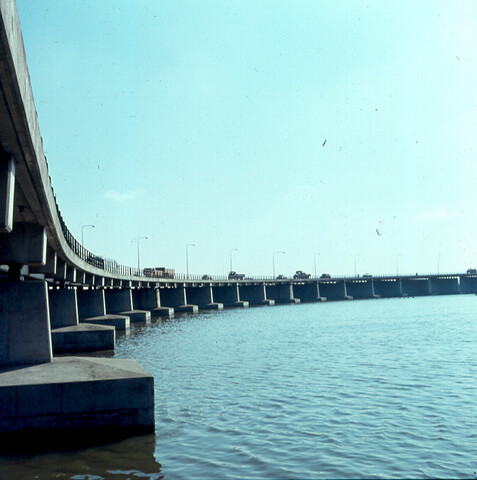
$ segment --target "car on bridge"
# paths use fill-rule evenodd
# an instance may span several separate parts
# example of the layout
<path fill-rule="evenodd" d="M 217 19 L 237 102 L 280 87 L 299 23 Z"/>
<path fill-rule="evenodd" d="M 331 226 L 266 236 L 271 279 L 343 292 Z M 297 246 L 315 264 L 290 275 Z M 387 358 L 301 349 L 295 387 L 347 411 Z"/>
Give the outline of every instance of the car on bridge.
<path fill-rule="evenodd" d="M 372 278 L 372 275 L 368 273 L 367 273 L 363 275 L 363 278 Z"/>
<path fill-rule="evenodd" d="M 202 276 L 202 280 L 212 280 L 212 277 L 209 275 L 206 274 Z"/>
<path fill-rule="evenodd" d="M 311 274 L 308 274 L 302 271 L 299 270 L 294 274 L 293 279 L 309 279 L 311 276 Z"/>
<path fill-rule="evenodd" d="M 242 280 L 245 278 L 245 274 L 238 274 L 238 273 L 234 271 L 230 271 L 228 275 L 228 279 L 231 280 Z"/>
<path fill-rule="evenodd" d="M 473 268 L 469 268 L 468 270 L 467 268 L 467 274 L 477 274 L 477 269 Z"/>
<path fill-rule="evenodd" d="M 331 278 L 331 275 L 326 273 L 323 273 L 320 277 L 320 279 L 327 279 Z"/>
<path fill-rule="evenodd" d="M 287 279 L 287 277 L 283 275 L 282 276 L 281 274 L 277 276 L 276 279 L 282 280 Z"/>

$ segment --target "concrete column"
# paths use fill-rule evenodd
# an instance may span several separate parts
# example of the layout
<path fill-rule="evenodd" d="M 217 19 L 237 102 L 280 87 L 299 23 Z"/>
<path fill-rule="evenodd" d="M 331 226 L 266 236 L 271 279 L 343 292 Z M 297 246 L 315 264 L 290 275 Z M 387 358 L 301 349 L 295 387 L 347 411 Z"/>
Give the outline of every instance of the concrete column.
<path fill-rule="evenodd" d="M 295 298 L 294 295 L 293 287 L 291 283 L 278 283 L 274 285 L 266 285 L 266 292 L 267 298 L 273 299 L 276 304 L 296 303 L 300 303 L 300 299 Z"/>
<path fill-rule="evenodd" d="M 47 363 L 52 360 L 52 351 L 47 286 L 45 281 L 19 282 L 11 282 L 5 281 L 0 283 L 0 366 Z"/>
<path fill-rule="evenodd" d="M 229 284 L 227 285 L 221 285 L 212 287 L 213 296 L 214 300 L 224 305 L 224 307 L 248 307 L 249 305 L 247 301 L 241 301 L 240 297 L 238 284 Z"/>
<path fill-rule="evenodd" d="M 0 156 L 0 233 L 10 233 L 13 228 L 14 193 L 15 185 L 15 164 L 13 156 L 8 156 L 2 153 Z"/>
<path fill-rule="evenodd" d="M 49 301 L 50 323 L 52 329 L 76 325 L 79 323 L 77 299 L 77 293 L 75 289 L 63 289 L 55 290 L 49 290 Z"/>
<path fill-rule="evenodd" d="M 45 274 L 46 277 L 53 277 L 56 275 L 57 263 L 57 255 L 55 251 L 48 247 L 47 246 L 46 260 L 46 264 L 43 266 L 30 266 L 30 273 L 40 273 Z"/>
<path fill-rule="evenodd" d="M 198 305 L 189 305 L 187 302 L 187 298 L 185 286 L 181 285 L 174 288 L 161 288 L 159 291 L 160 295 L 160 299 L 161 305 L 168 307 L 173 307 L 175 312 L 181 312 L 198 313 Z"/>
<path fill-rule="evenodd" d="M 56 267 L 56 278 L 61 281 L 65 281 L 67 276 L 67 265 L 65 261 L 58 257 L 57 256 Z"/>
<path fill-rule="evenodd" d="M 304 283 L 298 283 L 293 285 L 293 291 L 294 297 L 299 298 L 301 302 L 312 302 L 323 301 L 319 294 L 319 287 L 317 282 L 308 282 Z"/>
<path fill-rule="evenodd" d="M 46 252 L 47 240 L 45 228 L 36 224 L 22 223 L 18 222 L 13 224 L 13 230 L 9 233 L 1 234 L 0 251 L 0 264 L 5 265 L 17 264 L 18 265 L 33 265 L 42 266 L 46 264 Z"/>
<path fill-rule="evenodd" d="M 212 287 L 208 285 L 197 287 L 186 287 L 187 300 L 193 304 L 197 304 L 200 310 L 206 309 L 209 310 L 223 310 L 223 304 L 221 303 L 214 302 Z"/>
<path fill-rule="evenodd" d="M 152 317 L 165 316 L 172 316 L 174 313 L 174 309 L 171 307 L 162 307 L 160 303 L 160 296 L 158 288 L 140 288 L 132 290 L 133 300 L 133 306 L 136 308 L 150 311 Z"/>
<path fill-rule="evenodd" d="M 76 268 L 72 266 L 68 265 L 66 267 L 66 281 L 70 283 L 75 283 L 76 281 Z"/>
<path fill-rule="evenodd" d="M 110 325 L 114 326 L 119 330 L 124 330 L 129 328 L 130 324 L 130 320 L 128 316 L 122 315 L 106 314 L 104 290 L 78 290 L 78 309 L 80 322 L 85 323 L 90 323 L 98 325 Z"/>
<path fill-rule="evenodd" d="M 249 302 L 249 305 L 274 305 L 276 301 L 266 298 L 266 288 L 264 284 L 250 285 L 242 285 L 242 283 L 239 287 L 239 292 L 241 300 Z"/>
<path fill-rule="evenodd" d="M 130 288 L 125 288 L 123 289 L 110 289 L 105 291 L 106 309 L 108 313 L 126 315 L 130 318 L 130 321 L 134 322 L 147 321 L 151 319 L 151 312 L 144 310 L 137 310 L 133 309 L 132 292 Z"/>

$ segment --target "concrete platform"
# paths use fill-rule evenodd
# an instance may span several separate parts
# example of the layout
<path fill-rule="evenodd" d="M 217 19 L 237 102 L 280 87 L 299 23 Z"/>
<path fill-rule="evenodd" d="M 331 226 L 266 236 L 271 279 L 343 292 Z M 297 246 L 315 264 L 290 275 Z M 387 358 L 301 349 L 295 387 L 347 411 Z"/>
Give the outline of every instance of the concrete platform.
<path fill-rule="evenodd" d="M 73 353 L 114 349 L 115 343 L 115 327 L 112 326 L 84 323 L 75 326 L 63 327 L 51 330 L 53 353 Z"/>
<path fill-rule="evenodd" d="M 174 308 L 175 313 L 198 313 L 199 309 L 200 308 L 196 305 L 183 305 L 175 307 Z"/>
<path fill-rule="evenodd" d="M 118 315 L 109 314 L 93 317 L 85 318 L 80 320 L 80 323 L 89 323 L 99 325 L 107 325 L 114 326 L 118 330 L 126 330 L 130 328 L 130 320 L 128 316 L 122 315 Z"/>
<path fill-rule="evenodd" d="M 174 308 L 170 307 L 156 307 L 151 310 L 151 316 L 154 317 L 164 316 L 168 316 L 170 317 L 174 315 Z"/>
<path fill-rule="evenodd" d="M 85 357 L 59 357 L 48 363 L 27 367 L 14 367 L 0 369 L 0 439 L 3 445 L 18 441 L 30 442 L 34 439 L 41 442 L 53 439 L 61 445 L 65 442 L 93 439 L 99 435 L 127 435 L 154 431 L 154 378 L 134 360 Z"/>
<path fill-rule="evenodd" d="M 129 317 L 131 323 L 132 322 L 146 322 L 151 320 L 151 312 L 146 310 L 131 310 L 129 311 L 125 311 L 119 312 L 119 315 L 124 315 Z"/>
<path fill-rule="evenodd" d="M 247 301 L 235 301 L 237 302 L 227 303 L 223 303 L 224 307 L 229 308 L 248 308 L 249 306 L 249 302 Z"/>
<path fill-rule="evenodd" d="M 199 308 L 199 310 L 223 310 L 224 306 L 222 303 L 212 302 L 214 303 L 209 303 L 204 305 L 200 305 Z"/>

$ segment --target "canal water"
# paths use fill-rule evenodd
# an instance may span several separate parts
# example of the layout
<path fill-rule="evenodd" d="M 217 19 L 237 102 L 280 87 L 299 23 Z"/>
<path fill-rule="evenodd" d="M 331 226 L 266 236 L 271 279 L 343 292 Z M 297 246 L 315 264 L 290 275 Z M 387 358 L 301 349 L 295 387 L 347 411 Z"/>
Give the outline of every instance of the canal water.
<path fill-rule="evenodd" d="M 477 295 L 451 296 L 341 302 L 238 309 L 181 317 L 140 326 L 134 325 L 129 334 L 119 336 L 115 357 L 136 359 L 155 377 L 156 434 L 79 451 L 18 457 L 0 457 L 0 479 L 53 478 L 83 480 L 140 478 L 161 479 L 358 478 L 477 478 Z"/>

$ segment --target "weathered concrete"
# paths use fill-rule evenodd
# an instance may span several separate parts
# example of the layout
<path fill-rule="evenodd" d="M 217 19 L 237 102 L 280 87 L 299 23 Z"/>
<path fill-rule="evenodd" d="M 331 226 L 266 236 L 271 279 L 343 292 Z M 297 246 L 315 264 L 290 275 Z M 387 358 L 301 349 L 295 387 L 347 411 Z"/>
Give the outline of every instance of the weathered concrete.
<path fill-rule="evenodd" d="M 8 233 L 12 231 L 13 227 L 14 195 L 15 183 L 15 164 L 13 156 L 6 155 L 2 152 L 0 154 L 0 232 L 4 232 Z"/>
<path fill-rule="evenodd" d="M 106 350 L 113 350 L 115 345 L 115 326 L 88 324 L 90 323 L 84 323 L 78 325 L 53 329 L 51 332 L 52 343 L 54 353 L 73 353 Z"/>
<path fill-rule="evenodd" d="M 104 290 L 78 290 L 78 307 L 80 322 L 85 323 L 91 323 L 99 325 L 107 325 L 114 326 L 119 330 L 129 329 L 130 324 L 130 320 L 128 316 L 122 315 L 106 314 L 105 303 Z"/>
<path fill-rule="evenodd" d="M 12 232 L 3 234 L 2 233 L 0 245 L 0 264 L 37 265 L 41 266 L 46 264 L 46 252 L 47 240 L 45 228 L 37 224 L 23 223 L 18 222 L 13 224 Z"/>
<path fill-rule="evenodd" d="M 105 290 L 105 298 L 106 310 L 108 314 L 112 314 L 125 315 L 129 317 L 131 322 L 143 322 L 151 320 L 151 312 L 146 310 L 133 309 L 132 293 L 130 288 L 124 288 L 122 289 L 111 289 Z"/>
<path fill-rule="evenodd" d="M 453 277 L 438 277 L 430 278 L 430 293 L 434 295 L 442 295 L 459 294 L 459 280 L 457 276 Z"/>
<path fill-rule="evenodd" d="M 348 295 L 347 288 L 347 283 L 342 280 L 328 280 L 324 281 L 320 281 L 319 286 L 321 295 L 325 297 L 329 300 L 352 300 L 352 296 Z"/>
<path fill-rule="evenodd" d="M 210 285 L 205 285 L 200 287 L 196 286 L 186 287 L 187 300 L 193 304 L 198 305 L 199 310 L 223 310 L 223 303 L 214 302 L 213 292 Z"/>
<path fill-rule="evenodd" d="M 0 366 L 43 363 L 51 361 L 52 353 L 47 288 L 46 282 L 42 281 L 23 282 L 18 281 L 14 282 L 0 282 Z"/>
<path fill-rule="evenodd" d="M 174 308 L 174 312 L 181 313 L 198 313 L 198 305 L 188 304 L 187 299 L 186 291 L 185 287 L 181 286 L 176 288 L 161 288 L 159 291 L 160 295 L 160 299 L 161 305 Z"/>
<path fill-rule="evenodd" d="M 295 298 L 294 294 L 293 285 L 290 283 L 278 283 L 274 285 L 266 285 L 266 297 L 274 300 L 275 304 L 279 304 L 300 303 L 300 299 Z"/>
<path fill-rule="evenodd" d="M 26 441 L 31 434 L 40 439 L 43 436 L 55 435 L 69 440 L 72 436 L 85 434 L 91 437 L 109 431 L 135 433 L 154 431 L 154 379 L 136 361 L 132 360 L 78 357 L 61 357 L 47 363 L 26 368 L 12 368 L 0 370 L 0 438 L 3 443 L 10 440 L 13 434 L 21 434 Z"/>
<path fill-rule="evenodd" d="M 249 305 L 248 301 L 241 301 L 240 295 L 239 288 L 237 284 L 232 284 L 230 285 L 220 285 L 212 287 L 213 296 L 214 300 L 220 303 L 225 307 L 230 308 L 247 308 Z"/>
<path fill-rule="evenodd" d="M 424 296 L 430 294 L 430 282 L 428 278 L 415 277 L 417 278 L 402 278 L 401 281 L 403 294 L 410 296 Z"/>
<path fill-rule="evenodd" d="M 366 299 L 377 298 L 377 295 L 375 293 L 373 280 L 369 278 L 364 280 L 364 279 L 359 279 L 347 280 L 346 283 L 347 294 L 354 299 Z"/>
<path fill-rule="evenodd" d="M 460 293 L 477 293 L 477 275 L 473 275 L 469 274 L 471 275 L 461 275 L 460 278 Z"/>
<path fill-rule="evenodd" d="M 293 293 L 296 298 L 299 298 L 301 303 L 306 302 L 314 302 L 325 301 L 325 298 L 320 297 L 320 292 L 319 287 L 317 282 L 307 282 L 305 283 L 295 283 L 293 286 Z"/>
<path fill-rule="evenodd" d="M 48 291 L 49 299 L 50 325 L 52 329 L 78 325 L 79 322 L 76 289 L 51 289 Z"/>
<path fill-rule="evenodd" d="M 394 297 L 399 297 L 403 296 L 402 287 L 400 279 L 374 279 L 374 288 L 375 294 L 381 297 L 389 298 Z"/>
<path fill-rule="evenodd" d="M 161 306 L 160 302 L 160 298 L 159 289 L 155 288 L 139 288 L 132 291 L 133 299 L 133 303 L 134 307 L 142 310 L 146 310 L 150 311 L 152 317 L 165 316 L 172 316 L 174 313 L 174 308 L 170 307 L 165 307 Z"/>
<path fill-rule="evenodd" d="M 249 302 L 249 305 L 269 305 L 267 306 L 275 305 L 275 301 L 271 299 L 266 298 L 266 288 L 264 284 L 260 284 L 256 285 L 239 285 L 239 293 L 241 300 Z"/>

